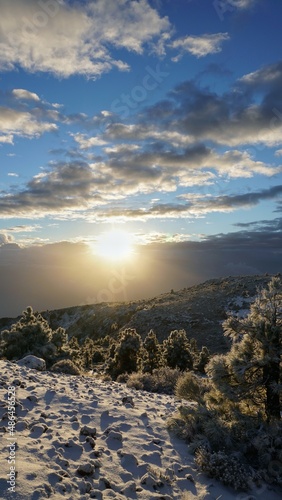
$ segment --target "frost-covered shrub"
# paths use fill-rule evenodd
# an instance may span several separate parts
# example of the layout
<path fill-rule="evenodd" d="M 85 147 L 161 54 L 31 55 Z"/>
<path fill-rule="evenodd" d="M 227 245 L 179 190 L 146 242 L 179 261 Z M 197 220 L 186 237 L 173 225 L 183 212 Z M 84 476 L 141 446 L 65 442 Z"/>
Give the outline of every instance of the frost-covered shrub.
<path fill-rule="evenodd" d="M 138 370 L 139 358 L 139 353 L 141 348 L 142 342 L 140 335 L 133 329 L 128 328 L 120 332 L 117 341 L 113 346 L 113 351 L 110 356 L 108 360 L 108 364 L 107 371 L 112 377 L 116 379 L 118 375 L 119 375 L 125 372 L 130 373 L 134 372 Z"/>
<path fill-rule="evenodd" d="M 177 382 L 176 395 L 188 401 L 187 405 L 180 407 L 177 415 L 170 418 L 168 424 L 171 429 L 189 442 L 190 449 L 198 454 L 198 461 L 204 471 L 234 487 L 243 489 L 247 479 L 240 467 L 233 454 L 240 454 L 242 460 L 256 471 L 256 479 L 261 478 L 269 483 L 282 484 L 282 451 L 281 390 L 282 288 L 282 282 L 276 278 L 269 283 L 267 290 L 261 290 L 251 307 L 249 315 L 244 319 L 231 317 L 223 324 L 226 334 L 232 337 L 233 341 L 230 352 L 213 356 L 206 367 L 207 377 L 196 377 L 192 374 L 186 374 Z"/>
<path fill-rule="evenodd" d="M 67 336 L 63 327 L 56 330 L 52 330 L 49 324 L 41 314 L 33 312 L 32 307 L 29 307 L 23 313 L 21 319 L 11 326 L 9 330 L 4 330 L 1 334 L 1 355 L 9 359 L 18 359 L 30 354 L 44 358 L 49 365 L 55 361 L 57 356 L 61 354 L 67 341 Z"/>
<path fill-rule="evenodd" d="M 152 373 L 154 369 L 158 369 L 162 364 L 162 356 L 161 347 L 155 334 L 153 330 L 150 330 L 143 342 L 143 349 L 142 353 L 141 362 L 142 371 Z"/>
<path fill-rule="evenodd" d="M 252 476 L 249 469 L 241 464 L 237 457 L 228 455 L 221 451 L 212 453 L 203 448 L 196 451 L 195 461 L 199 468 L 209 476 L 221 481 L 224 485 L 230 486 L 237 490 L 247 491 L 249 489 Z"/>
<path fill-rule="evenodd" d="M 69 359 L 62 359 L 54 364 L 51 368 L 51 371 L 57 373 L 61 373 L 73 375 L 80 375 L 81 373 L 79 368 Z"/>
<path fill-rule="evenodd" d="M 119 383 L 127 383 L 127 382 L 129 378 L 129 374 L 128 373 L 125 373 L 121 374 L 118 376 L 116 381 Z"/>
<path fill-rule="evenodd" d="M 197 360 L 195 364 L 195 369 L 199 372 L 204 374 L 205 372 L 205 368 L 209 361 L 211 356 L 210 357 L 210 353 L 207 347 L 205 346 L 203 346 Z"/>
<path fill-rule="evenodd" d="M 175 388 L 177 381 L 180 376 L 180 371 L 176 369 L 172 369 L 168 367 L 164 367 L 157 370 L 153 370 L 153 374 L 147 373 L 132 373 L 129 377 L 127 382 L 127 386 L 132 388 L 133 387 L 140 390 L 145 390 L 149 392 L 154 392 L 168 394 L 174 394 Z"/>
<path fill-rule="evenodd" d="M 193 360 L 191 352 L 191 346 L 188 340 L 185 330 L 175 330 L 170 333 L 168 338 L 163 342 L 163 354 L 167 365 L 171 368 L 178 368 L 181 370 L 189 370 L 193 369 Z"/>
<path fill-rule="evenodd" d="M 181 375 L 177 381 L 175 392 L 177 397 L 183 399 L 195 401 L 199 402 L 203 402 L 203 397 L 206 387 L 205 381 L 193 373 L 191 372 L 186 372 L 182 375 Z"/>

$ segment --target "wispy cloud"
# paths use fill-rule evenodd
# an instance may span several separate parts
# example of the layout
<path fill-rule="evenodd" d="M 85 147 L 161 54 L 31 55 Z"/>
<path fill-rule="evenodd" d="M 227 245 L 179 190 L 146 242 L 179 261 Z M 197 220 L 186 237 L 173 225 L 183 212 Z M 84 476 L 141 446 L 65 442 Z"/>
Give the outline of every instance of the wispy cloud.
<path fill-rule="evenodd" d="M 18 225 L 6 228 L 5 231 L 7 231 L 9 233 L 28 233 L 37 231 L 42 228 L 40 227 L 42 226 L 35 224 L 31 225 Z"/>
<path fill-rule="evenodd" d="M 200 36 L 192 35 L 181 38 L 174 40 L 171 44 L 171 48 L 180 50 L 180 53 L 172 59 L 176 62 L 183 56 L 183 54 L 187 52 L 197 57 L 197 58 L 204 57 L 208 55 L 217 53 L 221 51 L 223 42 L 229 40 L 229 36 L 228 33 L 218 33 L 214 34 L 205 34 Z"/>

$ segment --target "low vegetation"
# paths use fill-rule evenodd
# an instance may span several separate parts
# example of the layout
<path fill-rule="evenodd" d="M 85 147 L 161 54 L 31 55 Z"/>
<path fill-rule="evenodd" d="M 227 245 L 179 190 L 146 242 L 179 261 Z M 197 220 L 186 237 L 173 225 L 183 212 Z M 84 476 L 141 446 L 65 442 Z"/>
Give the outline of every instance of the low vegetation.
<path fill-rule="evenodd" d="M 232 338 L 232 347 L 226 355 L 214 355 L 206 366 L 207 378 L 200 377 L 193 373 L 185 373 L 178 381 L 176 387 L 176 395 L 187 401 L 180 409 L 179 414 L 170 419 L 169 427 L 190 443 L 190 449 L 196 453 L 196 462 L 203 471 L 236 489 L 247 489 L 251 482 L 263 479 L 269 483 L 282 484 L 282 459 L 281 388 L 281 343 L 282 321 L 282 282 L 275 277 L 269 284 L 267 289 L 260 291 L 246 318 L 230 317 L 224 322 L 223 327 L 226 335 Z"/>
<path fill-rule="evenodd" d="M 152 329 L 142 338 L 134 328 L 112 328 L 112 334 L 95 340 L 87 337 L 80 340 L 75 336 L 69 339 L 64 328 L 52 329 L 44 317 L 28 307 L 20 320 L 1 333 L 0 344 L 0 356 L 15 361 L 31 353 L 45 359 L 47 368 L 55 372 L 77 375 L 94 370 L 104 376 L 140 390 L 174 394 L 183 401 L 177 416 L 172 414 L 168 424 L 170 429 L 188 442 L 198 467 L 207 474 L 238 490 L 246 490 L 254 482 L 264 480 L 270 483 L 282 484 L 281 363 L 282 299 L 282 283 L 278 276 L 269 281 L 268 287 L 259 291 L 246 318 L 231 314 L 223 323 L 224 336 L 229 339 L 230 349 L 228 353 L 211 355 L 205 346 L 198 347 L 195 339 L 189 337 L 184 329 L 173 330 L 161 343 Z"/>

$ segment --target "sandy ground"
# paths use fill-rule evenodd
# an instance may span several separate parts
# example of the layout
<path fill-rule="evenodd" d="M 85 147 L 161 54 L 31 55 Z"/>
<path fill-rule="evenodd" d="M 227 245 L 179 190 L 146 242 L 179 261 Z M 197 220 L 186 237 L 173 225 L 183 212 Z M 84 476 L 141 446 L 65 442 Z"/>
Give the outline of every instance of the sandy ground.
<path fill-rule="evenodd" d="M 0 498 L 11 500 L 51 498 L 51 499 L 84 500 L 91 498 L 103 499 L 141 499 L 145 500 L 194 499 L 235 500 L 259 499 L 276 500 L 281 499 L 281 492 L 265 485 L 254 490 L 249 494 L 236 492 L 199 473 L 185 443 L 172 436 L 166 428 L 166 420 L 177 408 L 180 402 L 170 396 L 132 390 L 118 383 L 103 382 L 95 378 L 60 375 L 28 369 L 9 362 L 0 361 L 0 388 L 1 392 L 0 421 L 1 442 L 0 451 Z M 15 386 L 17 423 L 14 435 L 10 435 L 8 424 L 8 389 Z M 13 466 L 16 470 L 15 491 L 9 490 L 13 485 Z"/>

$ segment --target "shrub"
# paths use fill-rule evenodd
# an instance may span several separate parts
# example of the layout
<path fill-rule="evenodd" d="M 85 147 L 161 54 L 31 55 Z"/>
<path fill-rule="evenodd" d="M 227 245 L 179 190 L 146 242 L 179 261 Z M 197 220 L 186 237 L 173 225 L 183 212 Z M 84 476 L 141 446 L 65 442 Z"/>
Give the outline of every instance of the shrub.
<path fill-rule="evenodd" d="M 116 381 L 119 383 L 127 383 L 129 378 L 129 377 L 128 373 L 124 373 L 122 374 L 121 374 L 118 376 Z"/>
<path fill-rule="evenodd" d="M 145 390 L 149 392 L 154 392 L 168 394 L 173 394 L 174 392 L 177 381 L 180 376 L 180 371 L 176 369 L 172 369 L 168 367 L 164 367 L 157 370 L 153 370 L 153 374 L 147 373 L 134 373 L 129 376 L 127 384 L 128 387 L 133 387 L 140 390 Z"/>
<path fill-rule="evenodd" d="M 202 379 L 191 372 L 186 372 L 178 378 L 175 390 L 176 396 L 181 399 L 191 400 L 199 403 L 203 403 L 203 396 L 206 389 L 206 385 L 203 379 Z"/>
<path fill-rule="evenodd" d="M 221 481 L 224 485 L 230 486 L 237 490 L 247 491 L 250 487 L 252 476 L 249 470 L 241 464 L 237 457 L 228 455 L 221 451 L 212 453 L 202 448 L 196 452 L 195 461 L 199 468 L 209 476 Z"/>
<path fill-rule="evenodd" d="M 139 334 L 133 329 L 128 328 L 121 332 L 118 337 L 117 342 L 113 346 L 114 351 L 112 352 L 113 358 L 111 358 L 111 353 L 108 362 L 107 372 L 108 371 L 112 377 L 116 379 L 118 375 L 119 375 L 125 372 L 130 373 L 137 371 L 138 367 L 139 354 L 142 342 Z"/>
<path fill-rule="evenodd" d="M 34 313 L 32 307 L 28 307 L 24 312 L 20 320 L 13 324 L 9 330 L 4 330 L 1 334 L 1 355 L 9 359 L 18 359 L 26 355 L 31 354 L 44 358 L 49 365 L 55 361 L 56 357 L 62 353 L 67 341 L 66 331 L 62 328 L 53 331 L 47 321 L 38 313 Z"/>
<path fill-rule="evenodd" d="M 282 285 L 280 280 L 275 279 L 270 282 L 268 290 L 260 291 L 246 318 L 229 318 L 223 325 L 226 333 L 234 339 L 229 353 L 213 356 L 206 367 L 207 378 L 202 378 L 191 373 L 179 378 L 175 394 L 189 401 L 189 405 L 180 407 L 177 416 L 171 417 L 168 423 L 170 429 L 189 441 L 191 450 L 197 453 L 197 460 L 203 470 L 235 488 L 242 489 L 246 487 L 250 474 L 246 474 L 247 467 L 242 469 L 239 462 L 233 456 L 238 453 L 245 463 L 250 464 L 257 472 L 256 479 L 261 478 L 270 483 L 282 484 L 282 441 L 281 402 L 279 391 L 281 387 L 281 377 Z"/>
<path fill-rule="evenodd" d="M 208 363 L 210 359 L 210 353 L 207 347 L 205 346 L 203 346 L 200 353 L 199 354 L 197 361 L 195 365 L 195 369 L 201 373 L 205 374 L 205 368 Z"/>
<path fill-rule="evenodd" d="M 193 360 L 191 352 L 191 347 L 187 338 L 185 330 L 175 330 L 170 333 L 168 338 L 163 342 L 164 353 L 164 357 L 168 366 L 172 368 L 178 368 L 181 370 L 193 369 Z"/>
<path fill-rule="evenodd" d="M 57 373 L 61 373 L 73 375 L 80 375 L 81 373 L 80 369 L 69 359 L 63 359 L 59 361 L 52 365 L 51 370 L 53 372 Z"/>
<path fill-rule="evenodd" d="M 141 364 L 143 372 L 147 372 L 152 373 L 154 369 L 156 369 L 160 367 L 162 363 L 162 357 L 161 348 L 158 341 L 156 335 L 153 330 L 150 330 L 143 342 L 143 348 Z"/>

